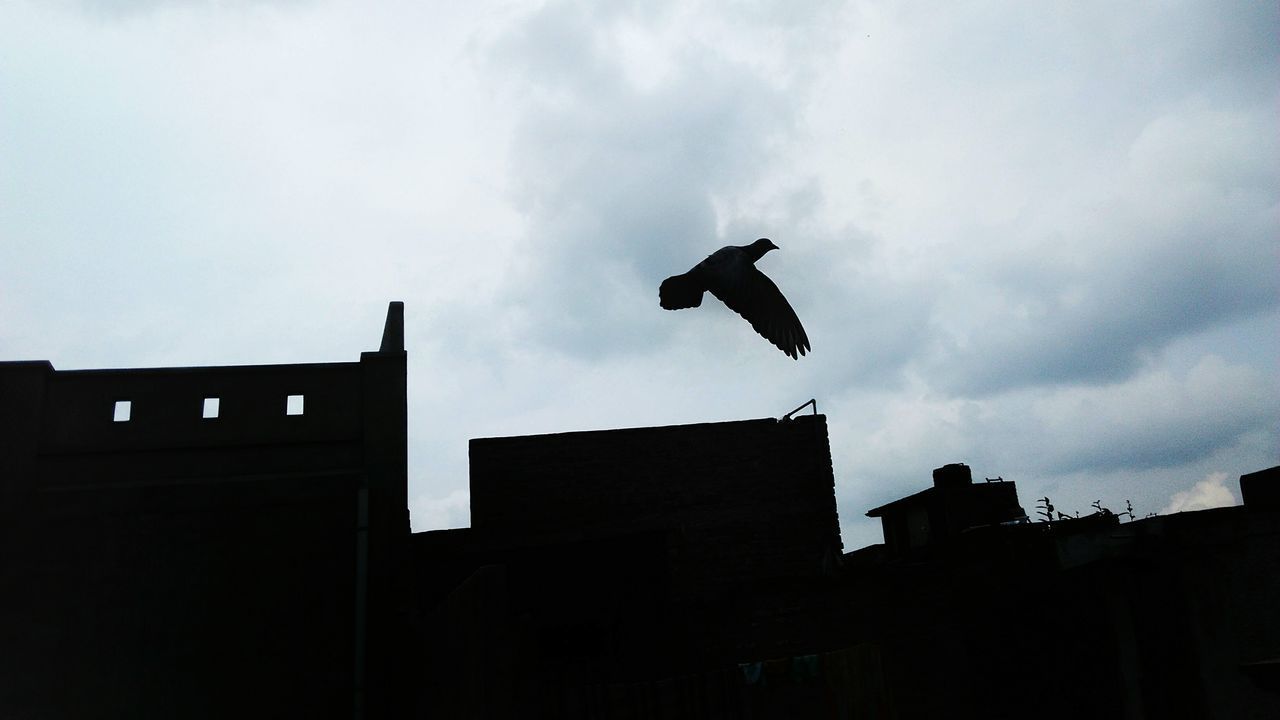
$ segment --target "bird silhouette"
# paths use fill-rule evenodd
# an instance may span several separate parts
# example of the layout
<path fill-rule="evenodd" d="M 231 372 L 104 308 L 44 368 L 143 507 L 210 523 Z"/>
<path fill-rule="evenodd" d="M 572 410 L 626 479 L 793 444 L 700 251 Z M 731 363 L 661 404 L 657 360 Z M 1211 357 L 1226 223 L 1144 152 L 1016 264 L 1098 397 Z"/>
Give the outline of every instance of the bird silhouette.
<path fill-rule="evenodd" d="M 768 251 L 778 249 L 768 238 L 761 238 L 747 246 L 727 246 L 716 251 L 685 273 L 669 277 L 661 283 L 659 290 L 661 308 L 675 310 L 700 306 L 704 292 L 708 291 L 749 322 L 760 335 L 794 359 L 810 350 L 810 343 L 797 315 L 775 284 L 754 265 Z"/>

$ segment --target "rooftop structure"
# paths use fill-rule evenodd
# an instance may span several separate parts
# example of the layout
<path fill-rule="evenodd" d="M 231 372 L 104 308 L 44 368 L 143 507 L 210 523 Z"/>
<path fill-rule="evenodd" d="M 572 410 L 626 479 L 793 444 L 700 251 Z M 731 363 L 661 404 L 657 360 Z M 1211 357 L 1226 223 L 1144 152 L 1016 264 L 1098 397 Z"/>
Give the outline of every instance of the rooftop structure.
<path fill-rule="evenodd" d="M 885 543 L 890 554 L 896 556 L 924 551 L 949 538 L 976 527 L 1028 521 L 1028 516 L 1019 504 L 1015 484 L 1001 481 L 974 484 L 969 467 L 963 464 L 950 464 L 933 471 L 933 487 L 868 511 L 867 516 L 881 518 Z"/>

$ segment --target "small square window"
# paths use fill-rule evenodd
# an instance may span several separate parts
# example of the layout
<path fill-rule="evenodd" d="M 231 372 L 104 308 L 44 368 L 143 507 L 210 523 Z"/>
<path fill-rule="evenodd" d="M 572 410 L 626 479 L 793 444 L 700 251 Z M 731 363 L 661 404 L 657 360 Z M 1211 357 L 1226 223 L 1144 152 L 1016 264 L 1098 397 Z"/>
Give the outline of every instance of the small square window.
<path fill-rule="evenodd" d="M 288 395 L 286 405 L 286 415 L 304 415 L 304 395 Z"/>
<path fill-rule="evenodd" d="M 220 402 L 220 398 L 214 397 L 207 397 L 203 399 L 202 418 L 207 419 L 214 419 L 219 416 Z"/>
<path fill-rule="evenodd" d="M 113 422 L 128 422 L 131 418 L 131 401 L 127 400 L 115 401 L 113 415 Z"/>

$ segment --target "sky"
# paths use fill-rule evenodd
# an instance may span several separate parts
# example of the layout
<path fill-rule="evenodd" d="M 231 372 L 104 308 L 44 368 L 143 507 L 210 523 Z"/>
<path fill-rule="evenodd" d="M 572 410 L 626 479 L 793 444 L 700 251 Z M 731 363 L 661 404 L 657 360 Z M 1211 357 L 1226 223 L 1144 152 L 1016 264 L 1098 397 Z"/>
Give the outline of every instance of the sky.
<path fill-rule="evenodd" d="M 405 302 L 408 367 L 410 509 L 414 531 L 467 526 L 469 438 L 778 417 L 813 397 L 829 424 L 838 506 L 847 551 L 881 539 L 866 510 L 929 486 L 933 467 L 966 461 L 976 476 L 1015 480 L 1028 513 L 1047 495 L 1059 510 L 1089 512 L 1093 501 L 1140 516 L 1239 503 L 1238 475 L 1280 463 L 1280 5 L 1232 0 L 1137 2 L 484 2 L 293 0 L 15 0 L 0 4 L 0 360 L 48 359 L 59 369 L 352 361 L 377 346 L 388 301 Z M 720 247 L 764 237 L 780 246 L 759 262 L 797 310 L 813 353 L 792 361 L 712 298 L 697 310 L 661 311 L 656 287 Z"/>

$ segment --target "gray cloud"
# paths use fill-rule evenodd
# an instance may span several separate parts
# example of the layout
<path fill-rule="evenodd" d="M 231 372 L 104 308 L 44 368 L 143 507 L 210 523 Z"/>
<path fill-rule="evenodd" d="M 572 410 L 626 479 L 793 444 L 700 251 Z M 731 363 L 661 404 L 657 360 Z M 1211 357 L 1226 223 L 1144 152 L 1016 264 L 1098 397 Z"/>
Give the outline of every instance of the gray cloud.
<path fill-rule="evenodd" d="M 856 395 L 840 401 L 841 412 L 833 413 L 832 437 L 846 438 L 843 444 L 833 446 L 837 467 L 842 467 L 841 512 L 845 523 L 859 522 L 862 511 L 928 486 L 930 469 L 949 462 L 968 462 L 976 475 L 1017 481 L 1024 505 L 1047 493 L 1065 509 L 1087 510 L 1093 499 L 1104 499 L 1114 510 L 1126 497 L 1149 513 L 1164 506 L 1171 496 L 1210 472 L 1225 472 L 1232 477 L 1273 464 L 1280 411 L 1276 410 L 1280 389 L 1275 377 L 1244 363 L 1230 363 L 1209 354 L 1184 370 L 1146 370 L 1124 381 L 1106 385 L 1043 387 L 970 400 L 926 393 L 915 383 L 899 391 Z"/>
<path fill-rule="evenodd" d="M 713 197 L 740 192 L 770 166 L 769 138 L 788 132 L 793 121 L 784 93 L 758 74 L 706 46 L 676 47 L 669 73 L 653 87 L 640 87 L 627 76 L 614 25 L 593 26 L 586 7 L 553 3 L 539 11 L 497 46 L 497 71 L 512 73 L 523 85 L 516 91 L 527 104 L 513 139 L 511 158 L 517 202 L 528 221 L 520 255 L 522 282 L 513 289 L 512 302 L 531 312 L 530 335 L 567 351 L 592 356 L 640 351 L 665 333 L 656 311 L 656 286 L 664 276 L 685 270 L 718 246 Z"/>
<path fill-rule="evenodd" d="M 1280 193 L 1280 175 L 1267 160 L 1280 154 L 1263 114 L 1191 110 L 1154 119 L 1136 138 L 1118 190 L 1102 200 L 1091 218 L 1060 218 L 1063 227 L 1051 230 L 1033 222 L 1015 230 L 1041 236 L 1007 259 L 998 259 L 973 280 L 983 284 L 976 292 L 991 294 L 997 305 L 976 316 L 943 315 L 963 335 L 964 345 L 958 345 L 949 326 L 929 367 L 957 393 L 985 393 L 1041 383 L 1112 381 L 1131 375 L 1155 351 L 1177 337 L 1243 316 L 1274 308 L 1280 300 L 1280 277 L 1268 270 L 1277 261 L 1273 240 L 1280 228 L 1275 199 Z"/>
<path fill-rule="evenodd" d="M 1084 471 L 1139 470 L 1174 467 L 1201 459 L 1238 441 L 1246 433 L 1273 426 L 1278 418 L 1268 399 L 1277 396 L 1276 382 L 1245 366 L 1232 366 L 1210 355 L 1180 378 L 1164 371 L 1152 373 L 1120 386 L 1104 386 L 1067 392 L 1036 402 L 1027 415 L 1038 417 L 1042 451 L 1041 470 L 1055 475 Z"/>

